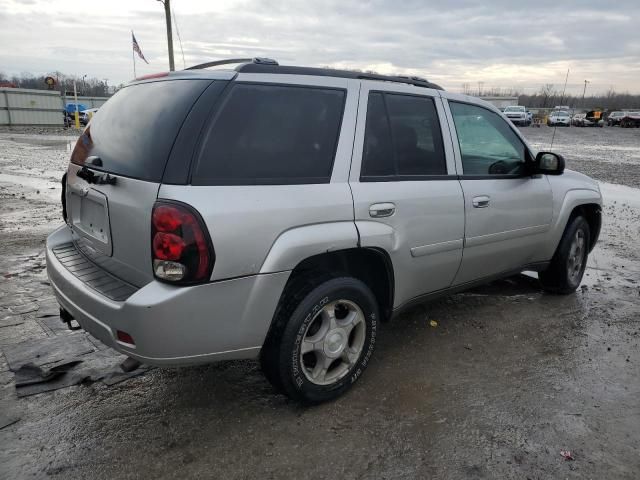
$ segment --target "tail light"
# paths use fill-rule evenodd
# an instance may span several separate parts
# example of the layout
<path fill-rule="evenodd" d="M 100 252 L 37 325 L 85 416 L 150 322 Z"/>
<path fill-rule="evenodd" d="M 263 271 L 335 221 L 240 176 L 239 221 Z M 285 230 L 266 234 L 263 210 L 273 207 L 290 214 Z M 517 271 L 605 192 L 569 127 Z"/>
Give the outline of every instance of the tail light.
<path fill-rule="evenodd" d="M 207 230 L 199 214 L 192 208 L 183 203 L 164 201 L 155 202 L 152 214 L 152 226 L 151 231 L 153 268 L 155 277 L 161 280 L 178 284 L 191 284 L 209 281 L 214 262 L 215 256 Z"/>

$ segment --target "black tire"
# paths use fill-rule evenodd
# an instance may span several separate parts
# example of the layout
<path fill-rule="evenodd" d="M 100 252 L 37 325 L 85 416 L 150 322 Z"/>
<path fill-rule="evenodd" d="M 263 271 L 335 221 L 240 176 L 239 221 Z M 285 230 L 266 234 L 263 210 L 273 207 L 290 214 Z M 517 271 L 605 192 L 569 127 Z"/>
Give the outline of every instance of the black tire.
<path fill-rule="evenodd" d="M 551 293 L 564 295 L 572 293 L 579 287 L 587 264 L 590 242 L 590 230 L 587 222 L 583 216 L 577 216 L 570 220 L 566 227 L 559 245 L 549 266 L 545 271 L 539 273 L 539 278 L 544 290 Z M 582 246 L 579 253 L 577 249 L 578 238 L 582 238 Z M 580 259 L 579 268 L 575 264 Z"/>
<path fill-rule="evenodd" d="M 284 295 L 274 317 L 274 324 L 262 349 L 261 362 L 265 375 L 275 388 L 293 399 L 305 403 L 315 404 L 334 399 L 341 395 L 357 381 L 367 367 L 375 346 L 379 322 L 379 307 L 371 290 L 360 280 L 350 277 L 340 277 L 328 280 L 312 286 L 313 282 L 305 282 L 296 289 L 288 288 L 289 293 Z M 325 375 L 336 372 L 339 376 L 328 384 L 315 384 L 310 378 L 314 366 L 308 367 L 309 354 L 302 355 L 301 350 L 303 339 L 307 338 L 312 327 L 323 321 L 320 316 L 337 301 L 347 302 L 359 308 L 358 339 L 358 348 L 352 358 L 353 365 L 344 362 L 341 356 L 336 358 Z M 347 344 L 352 341 L 352 335 L 348 334 L 344 339 Z M 318 354 L 310 351 L 312 363 Z M 344 305 L 338 302 L 335 312 Z"/>

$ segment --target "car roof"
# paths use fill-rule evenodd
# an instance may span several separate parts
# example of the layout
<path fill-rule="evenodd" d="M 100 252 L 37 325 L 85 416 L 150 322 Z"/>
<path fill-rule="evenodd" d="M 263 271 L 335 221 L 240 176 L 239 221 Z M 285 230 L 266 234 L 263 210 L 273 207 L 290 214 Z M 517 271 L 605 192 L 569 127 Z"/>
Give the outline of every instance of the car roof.
<path fill-rule="evenodd" d="M 442 87 L 423 78 L 417 76 L 387 75 L 357 71 L 312 67 L 281 65 L 275 60 L 257 57 L 252 59 L 236 59 L 218 60 L 196 65 L 180 71 L 147 76 L 136 79 L 132 82 L 147 81 L 159 81 L 163 79 L 184 79 L 191 78 L 220 79 L 231 80 L 239 73 L 271 74 L 304 75 L 320 77 L 332 77 L 393 82 L 440 90 L 444 90 Z M 228 65 L 237 64 L 234 69 L 225 69 L 205 70 L 208 68 Z"/>

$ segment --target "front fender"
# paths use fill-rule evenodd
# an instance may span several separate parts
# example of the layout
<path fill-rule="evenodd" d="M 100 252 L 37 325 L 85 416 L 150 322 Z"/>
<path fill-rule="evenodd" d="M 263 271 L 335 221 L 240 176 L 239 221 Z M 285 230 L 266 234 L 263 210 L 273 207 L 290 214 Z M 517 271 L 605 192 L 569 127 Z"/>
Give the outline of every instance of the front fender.
<path fill-rule="evenodd" d="M 332 251 L 358 247 L 358 234 L 353 220 L 309 225 L 299 227 L 283 232 L 275 241 L 271 247 L 260 269 L 260 274 L 291 270 L 302 261 L 312 256 Z"/>
<path fill-rule="evenodd" d="M 572 212 L 578 207 L 582 205 L 595 204 L 602 206 L 602 197 L 599 192 L 591 189 L 581 188 L 574 188 L 566 191 L 564 196 L 558 199 L 554 207 L 554 213 L 552 221 L 552 226 L 550 230 L 549 241 L 546 243 L 544 255 L 544 259 L 551 259 L 555 252 L 563 234 Z"/>

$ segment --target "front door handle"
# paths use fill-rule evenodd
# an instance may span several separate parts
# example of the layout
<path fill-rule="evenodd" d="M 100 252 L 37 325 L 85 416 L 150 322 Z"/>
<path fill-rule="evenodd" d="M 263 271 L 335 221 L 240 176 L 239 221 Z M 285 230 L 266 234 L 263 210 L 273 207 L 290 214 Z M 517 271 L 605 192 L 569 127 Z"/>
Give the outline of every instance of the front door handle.
<path fill-rule="evenodd" d="M 395 212 L 395 204 L 391 203 L 378 203 L 370 205 L 369 211 L 370 217 L 375 218 L 387 217 L 392 216 Z"/>
<path fill-rule="evenodd" d="M 490 202 L 490 197 L 485 195 L 481 195 L 483 196 L 477 196 L 472 198 L 472 204 L 474 208 L 486 208 L 489 206 Z"/>

